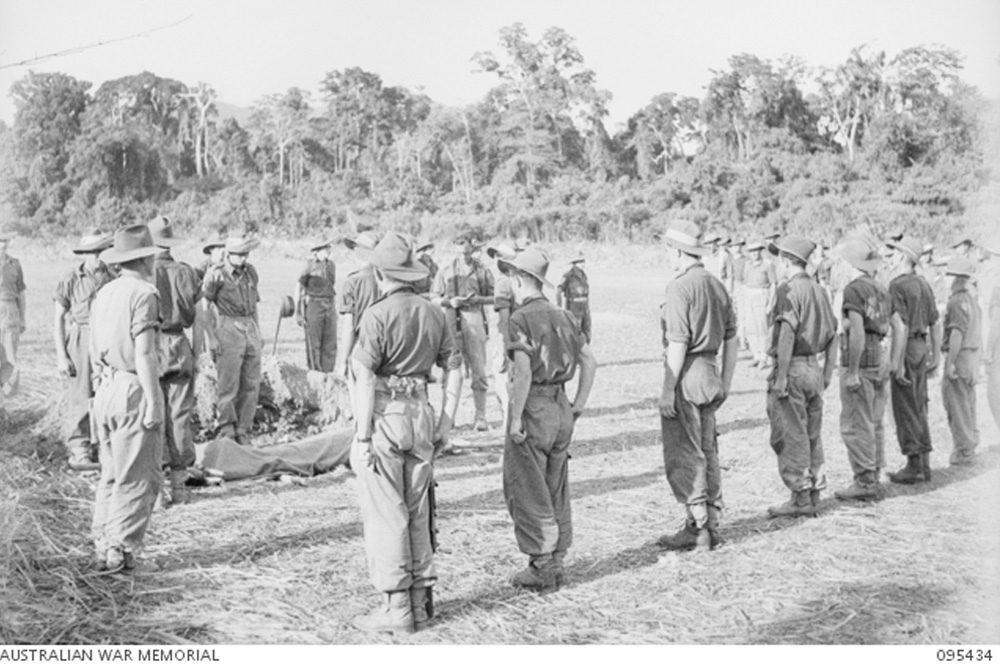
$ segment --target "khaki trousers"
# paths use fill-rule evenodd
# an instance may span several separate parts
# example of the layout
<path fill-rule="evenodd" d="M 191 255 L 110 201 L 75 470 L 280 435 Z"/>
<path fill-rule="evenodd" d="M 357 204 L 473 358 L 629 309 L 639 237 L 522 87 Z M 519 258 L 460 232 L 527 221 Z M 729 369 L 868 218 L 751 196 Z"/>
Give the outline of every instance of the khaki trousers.
<path fill-rule="evenodd" d="M 93 407 L 100 445 L 101 477 L 97 487 L 91 534 L 100 552 L 112 546 L 134 551 L 141 547 L 162 482 L 162 435 L 159 429 L 149 430 L 142 425 L 146 399 L 137 376 L 131 373 L 118 372 L 103 380 L 96 394 Z"/>
<path fill-rule="evenodd" d="M 333 299 L 328 299 L 309 297 L 306 304 L 306 321 L 305 334 L 308 338 L 306 347 L 308 368 L 326 373 L 332 372 L 336 361 L 337 345 L 336 312 Z"/>
<path fill-rule="evenodd" d="M 979 363 L 978 350 L 961 350 L 956 358 L 955 366 L 959 376 L 956 380 L 946 377 L 942 378 L 942 397 L 953 440 L 952 462 L 973 456 L 979 443 L 979 432 L 977 424 L 976 395 L 975 386 Z"/>
<path fill-rule="evenodd" d="M 173 470 L 185 470 L 195 464 L 192 418 L 196 404 L 194 377 L 194 354 L 191 344 L 183 332 L 161 332 L 161 359 L 165 364 L 166 374 L 159 380 L 165 403 L 164 444 L 164 464 Z"/>
<path fill-rule="evenodd" d="M 429 494 L 433 479 L 433 454 L 434 416 L 424 389 L 412 395 L 394 395 L 381 391 L 375 393 L 374 429 L 371 443 L 354 442 L 349 460 L 358 480 L 358 493 L 370 581 L 377 590 L 388 592 L 431 586 L 436 580 L 431 537 L 431 511 Z"/>
<path fill-rule="evenodd" d="M 823 408 L 823 374 L 815 357 L 793 357 L 788 371 L 787 396 L 780 398 L 769 389 L 767 396 L 767 412 L 771 426 L 771 445 L 777 456 L 780 476 L 790 491 L 820 490 L 826 487 L 824 467 L 825 462 L 821 436 Z"/>
<path fill-rule="evenodd" d="M 252 318 L 220 316 L 218 328 L 219 351 L 216 363 L 218 378 L 218 422 L 220 434 L 231 436 L 245 436 L 251 432 L 258 402 L 261 376 L 262 344 L 258 325 Z"/>
<path fill-rule="evenodd" d="M 486 337 L 485 320 L 479 307 L 470 309 L 457 311 L 457 320 L 461 341 L 459 347 L 465 361 L 469 366 L 471 377 L 471 388 L 473 392 L 486 392 L 488 387 L 486 368 Z"/>
<path fill-rule="evenodd" d="M 923 337 L 910 337 L 907 342 L 904 361 L 907 384 L 900 383 L 894 377 L 891 381 L 891 401 L 897 436 L 901 451 L 906 456 L 918 455 L 932 450 L 928 419 L 928 401 L 927 378 L 928 345 Z"/>
<path fill-rule="evenodd" d="M 71 361 L 76 371 L 75 375 L 66 379 L 67 400 L 64 436 L 71 463 L 87 463 L 93 459 L 92 437 L 95 442 L 98 434 L 91 432 L 91 424 L 90 407 L 93 394 L 89 339 L 89 326 L 81 326 L 72 322 L 67 332 L 67 350 Z"/>
<path fill-rule="evenodd" d="M 874 473 L 885 466 L 884 439 L 880 427 L 883 420 L 886 403 L 885 385 L 888 378 L 884 369 L 878 368 L 862 368 L 859 372 L 861 385 L 852 389 L 846 386 L 846 367 L 840 369 L 840 395 L 841 401 L 840 430 L 842 438 L 847 449 L 848 457 L 855 479 L 859 478 L 865 473 Z"/>

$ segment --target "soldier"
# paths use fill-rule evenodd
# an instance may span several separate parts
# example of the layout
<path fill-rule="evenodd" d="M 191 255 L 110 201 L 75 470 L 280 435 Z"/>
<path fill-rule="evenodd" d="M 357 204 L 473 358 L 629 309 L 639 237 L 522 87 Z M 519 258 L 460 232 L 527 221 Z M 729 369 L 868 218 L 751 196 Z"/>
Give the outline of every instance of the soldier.
<path fill-rule="evenodd" d="M 884 442 L 880 435 L 887 397 L 884 388 L 888 381 L 889 359 L 884 343 L 890 330 L 891 302 L 887 288 L 873 278 L 882 257 L 868 241 L 857 239 L 846 242 L 841 248 L 840 255 L 852 268 L 852 280 L 843 289 L 842 312 L 845 323 L 841 341 L 840 395 L 841 399 L 840 429 L 854 476 L 853 482 L 847 489 L 835 492 L 836 499 L 845 500 L 881 500 L 884 496 L 879 474 L 884 466 Z"/>
<path fill-rule="evenodd" d="M 8 254 L 9 245 L 15 236 L 8 232 L 0 232 L 0 346 L 3 352 L 3 358 L 0 362 L 0 387 L 4 395 L 10 395 L 17 391 L 20 374 L 17 359 L 20 337 L 26 328 L 25 287 L 23 272 L 20 261 Z"/>
<path fill-rule="evenodd" d="M 746 246 L 746 240 L 740 239 L 732 241 L 731 246 L 733 269 L 733 290 L 731 294 L 734 312 L 737 318 L 737 339 L 738 349 L 749 349 L 746 332 L 746 321 L 747 315 L 745 303 L 745 274 L 748 258 L 744 251 Z"/>
<path fill-rule="evenodd" d="M 720 235 L 713 233 L 709 233 L 702 242 L 711 248 L 711 253 L 704 258 L 704 265 L 707 271 L 720 280 L 726 288 L 728 293 L 732 294 L 732 285 L 733 273 L 732 260 L 725 248 L 723 244 L 724 239 Z"/>
<path fill-rule="evenodd" d="M 56 348 L 58 371 L 67 379 L 66 446 L 69 456 L 68 467 L 76 471 L 101 470 L 91 443 L 96 442 L 97 432 L 91 432 L 91 400 L 93 396 L 92 367 L 90 356 L 90 320 L 91 304 L 99 289 L 112 280 L 114 276 L 97 256 L 111 245 L 112 237 L 95 229 L 86 232 L 72 252 L 84 260 L 71 270 L 57 285 L 54 301 L 54 340 Z"/>
<path fill-rule="evenodd" d="M 214 313 L 205 300 L 201 299 L 196 306 L 196 315 L 195 322 L 192 332 L 192 346 L 196 360 L 201 358 L 202 354 L 209 352 L 217 348 L 218 343 L 210 338 L 217 326 Z M 225 258 L 225 238 L 220 234 L 219 239 L 206 243 L 203 247 L 204 260 L 194 269 L 200 287 L 203 282 L 205 274 L 214 266 L 224 266 Z"/>
<path fill-rule="evenodd" d="M 546 254 L 534 247 L 518 252 L 511 260 L 499 260 L 507 269 L 516 306 L 510 317 L 508 351 L 512 366 L 512 387 L 509 425 L 506 434 L 503 465 L 503 485 L 505 501 L 512 520 L 519 549 L 530 558 L 528 567 L 512 578 L 514 586 L 542 592 L 557 589 L 562 582 L 564 557 L 572 542 L 572 528 L 568 471 L 569 448 L 576 420 L 584 410 L 594 379 L 597 364 L 575 318 L 547 301 L 542 292 L 542 285 L 551 286 L 545 278 L 549 262 Z M 564 386 L 576 375 L 577 366 L 581 373 L 573 403 L 568 400 Z"/>
<path fill-rule="evenodd" d="M 952 466 L 971 465 L 975 460 L 975 451 L 979 443 L 979 435 L 976 416 L 976 383 L 982 339 L 981 311 L 978 303 L 968 286 L 976 271 L 976 263 L 967 257 L 955 257 L 948 263 L 946 274 L 952 278 L 952 292 L 947 304 L 943 328 L 944 375 L 942 381 L 942 397 L 953 439 L 953 450 L 949 461 Z"/>
<path fill-rule="evenodd" d="M 770 317 L 772 328 L 772 342 L 769 354 L 774 360 L 774 368 L 768 381 L 767 411 L 771 426 L 771 445 L 777 455 L 781 477 L 791 492 L 791 499 L 784 504 L 767 508 L 770 517 L 815 516 L 822 489 L 826 486 L 822 440 L 823 393 L 830 383 L 836 362 L 837 348 L 835 344 L 837 327 L 834 313 L 825 290 L 807 275 L 806 267 L 816 244 L 802 237 L 788 236 L 770 243 L 769 251 L 778 257 L 780 283 Z M 817 354 L 823 357 L 823 369 L 818 365 Z"/>
<path fill-rule="evenodd" d="M 218 376 L 218 435 L 235 439 L 240 444 L 248 444 L 259 397 L 262 349 L 257 306 L 259 299 L 257 270 L 248 261 L 249 252 L 260 244 L 258 240 L 240 235 L 232 235 L 227 238 L 225 249 L 226 257 L 224 265 L 211 268 L 206 274 L 202 287 L 203 297 L 212 305 L 217 322 L 213 339 L 219 342 L 215 353 Z"/>
<path fill-rule="evenodd" d="M 171 255 L 171 249 L 184 242 L 175 236 L 174 228 L 166 217 L 160 216 L 148 223 L 154 244 L 161 249 L 156 257 L 155 282 L 159 295 L 160 317 L 160 386 L 164 399 L 164 465 L 169 470 L 170 486 L 161 497 L 164 506 L 171 504 L 181 504 L 187 501 L 187 469 L 195 465 L 194 434 L 192 420 L 196 403 L 194 378 L 196 365 L 194 352 L 186 331 L 195 326 L 196 308 L 201 296 L 201 284 L 194 269 L 186 263 L 178 261 Z"/>
<path fill-rule="evenodd" d="M 434 304 L 453 311 L 456 344 L 470 368 L 472 389 L 475 408 L 474 428 L 478 431 L 486 431 L 488 427 L 485 416 L 487 383 L 486 372 L 486 321 L 483 306 L 494 304 L 494 277 L 473 255 L 479 247 L 471 232 L 463 232 L 454 239 L 460 253 L 437 274 L 432 291 Z"/>
<path fill-rule="evenodd" d="M 764 244 L 760 242 L 749 243 L 750 258 L 744 268 L 744 274 L 746 334 L 753 359 L 752 366 L 766 366 L 769 362 L 767 351 L 769 332 L 768 314 L 772 305 L 777 284 L 777 279 L 774 265 L 771 261 L 763 259 Z"/>
<path fill-rule="evenodd" d="M 565 308 L 577 318 L 582 332 L 587 342 L 591 343 L 591 317 L 589 303 L 589 286 L 587 276 L 583 269 L 582 264 L 586 261 L 581 252 L 571 260 L 571 268 L 563 276 L 561 281 L 556 289 L 557 303 L 560 308 Z"/>
<path fill-rule="evenodd" d="M 507 349 L 509 342 L 509 320 L 514 304 L 514 297 L 509 278 L 507 265 L 500 261 L 511 261 L 521 249 L 505 243 L 486 249 L 488 257 L 496 260 L 497 268 L 497 276 L 495 282 L 495 292 L 494 309 L 498 316 L 498 335 L 493 357 L 493 367 L 495 391 L 503 414 L 502 424 L 505 430 L 508 426 L 510 399 L 510 361 L 507 355 Z"/>
<path fill-rule="evenodd" d="M 701 231 L 696 223 L 684 220 L 671 221 L 663 237 L 670 248 L 669 259 L 676 276 L 667 287 L 665 301 L 661 308 L 661 323 L 664 334 L 664 381 L 659 405 L 663 451 L 667 480 L 677 501 L 685 505 L 686 517 L 684 525 L 676 534 L 660 536 L 656 544 L 669 550 L 689 550 L 700 546 L 714 548 L 720 544 L 719 523 L 723 506 L 716 426 L 716 412 L 729 394 L 737 356 L 736 323 L 731 299 L 721 282 L 704 268 L 702 258 L 711 251 L 701 243 Z M 717 356 L 722 350 L 722 370 L 717 367 Z"/>
<path fill-rule="evenodd" d="M 96 493 L 92 530 L 98 568 L 114 571 L 135 568 L 135 554 L 141 547 L 162 482 L 162 435 L 164 407 L 158 372 L 159 298 L 154 281 L 154 256 L 158 251 L 146 225 L 136 225 L 116 231 L 113 246 L 100 255 L 102 262 L 120 264 L 121 274 L 102 288 L 94 299 L 91 312 L 91 360 L 98 380 L 93 408 L 100 446 L 101 476 Z"/>
<path fill-rule="evenodd" d="M 437 274 L 439 268 L 429 252 L 435 247 L 433 242 L 428 242 L 418 247 L 416 250 L 418 260 L 428 268 L 429 273 L 427 277 L 419 281 L 414 285 L 420 294 L 429 294 L 433 285 L 433 282 Z"/>
<path fill-rule="evenodd" d="M 362 315 L 379 297 L 379 289 L 373 266 L 364 260 L 362 266 L 347 276 L 342 287 L 338 300 L 338 310 L 340 318 L 340 338 L 334 373 L 345 380 L 351 393 L 352 406 L 354 401 L 354 383 L 348 360 L 357 340 Z M 374 249 L 379 240 L 374 232 L 364 231 L 354 239 L 343 239 L 344 245 L 360 254 Z"/>
<path fill-rule="evenodd" d="M 414 258 L 410 243 L 398 233 L 388 233 L 368 255 L 382 296 L 363 313 L 357 344 L 352 353 L 357 392 L 356 433 L 351 453 L 351 466 L 358 478 L 358 490 L 370 579 L 375 588 L 386 593 L 385 603 L 369 614 L 354 618 L 355 627 L 368 632 L 411 633 L 426 626 L 434 618 L 432 588 L 437 578 L 434 562 L 433 505 L 433 462 L 436 449 L 446 444 L 451 426 L 450 415 L 459 396 L 461 383 L 460 361 L 444 313 L 414 291 L 412 284 L 428 274 L 426 267 Z M 427 382 L 434 363 L 445 370 L 447 402 L 435 427 L 434 414 L 427 397 Z"/>
<path fill-rule="evenodd" d="M 965 258 L 973 258 L 975 246 L 974 241 L 968 238 L 963 238 L 951 246 L 957 256 Z"/>
<path fill-rule="evenodd" d="M 893 355 L 892 363 L 891 400 L 897 436 L 902 453 L 908 458 L 904 468 L 889 475 L 891 481 L 902 484 L 930 481 L 931 474 L 930 461 L 931 442 L 927 411 L 928 400 L 927 381 L 939 364 L 939 346 L 938 312 L 932 291 L 926 280 L 915 272 L 922 252 L 922 244 L 911 236 L 897 241 L 893 240 L 887 243 L 892 250 L 897 274 L 890 283 L 889 290 L 892 301 Z"/>
<path fill-rule="evenodd" d="M 331 241 L 319 241 L 310 248 L 314 257 L 305 264 L 295 288 L 296 320 L 305 330 L 307 365 L 309 369 L 328 373 L 334 370 L 337 354 L 337 339 L 335 299 L 335 264 L 329 260 Z"/>

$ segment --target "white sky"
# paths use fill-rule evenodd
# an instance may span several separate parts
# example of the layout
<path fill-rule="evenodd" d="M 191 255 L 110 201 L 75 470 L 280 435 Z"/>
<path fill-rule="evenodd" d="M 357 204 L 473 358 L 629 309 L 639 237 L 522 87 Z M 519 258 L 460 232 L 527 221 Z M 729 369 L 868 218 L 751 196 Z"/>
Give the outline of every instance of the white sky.
<path fill-rule="evenodd" d="M 325 73 L 356 65 L 380 75 L 384 83 L 422 90 L 436 101 L 448 104 L 474 103 L 496 82 L 494 75 L 474 73 L 470 59 L 474 52 L 490 50 L 499 55 L 498 30 L 518 20 L 535 40 L 550 26 L 560 26 L 575 38 L 588 66 L 595 70 L 599 87 L 612 91 L 611 130 L 661 91 L 700 97 L 713 69 L 725 68 L 727 57 L 746 51 L 771 60 L 786 54 L 801 56 L 810 66 L 835 65 L 846 58 L 851 48 L 868 42 L 893 54 L 908 46 L 937 43 L 957 49 L 966 57 L 963 78 L 991 97 L 1000 97 L 1000 1 L 996 0 L 497 0 L 161 0 L 0 0 L 0 66 L 67 48 L 122 37 L 186 19 L 182 24 L 144 36 L 31 65 L 37 71 L 61 71 L 94 84 L 145 70 L 192 85 L 203 80 L 216 87 L 222 101 L 246 107 L 259 97 L 297 86 L 315 92 Z M 29 67 L 0 68 L 0 120 L 11 123 L 14 107 L 7 94 L 12 83 L 26 73 Z"/>

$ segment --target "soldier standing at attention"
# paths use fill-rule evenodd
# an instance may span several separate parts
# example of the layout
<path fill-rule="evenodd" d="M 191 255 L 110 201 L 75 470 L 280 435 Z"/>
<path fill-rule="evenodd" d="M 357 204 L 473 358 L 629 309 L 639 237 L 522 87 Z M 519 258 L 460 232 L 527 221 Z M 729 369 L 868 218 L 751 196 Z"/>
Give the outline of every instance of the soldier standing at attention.
<path fill-rule="evenodd" d="M 505 243 L 486 249 L 488 256 L 497 262 L 497 276 L 495 282 L 495 292 L 494 309 L 498 316 L 498 334 L 493 357 L 493 366 L 495 390 L 503 414 L 502 427 L 507 430 L 510 408 L 510 361 L 507 355 L 509 340 L 509 322 L 514 303 L 514 296 L 509 279 L 507 266 L 500 261 L 512 261 L 520 249 Z"/>
<path fill-rule="evenodd" d="M 898 272 L 889 285 L 892 307 L 893 348 L 891 391 L 891 401 L 897 436 L 902 453 L 907 457 L 907 464 L 901 470 L 889 473 L 890 480 L 901 485 L 930 481 L 931 473 L 930 462 L 931 440 L 927 414 L 928 400 L 927 379 L 936 369 L 939 363 L 940 336 L 937 324 L 939 315 L 932 290 L 925 279 L 916 273 L 923 244 L 910 236 L 886 244 L 892 249 Z"/>
<path fill-rule="evenodd" d="M 409 241 L 397 233 L 388 233 L 368 255 L 382 296 L 364 312 L 352 360 L 356 379 L 356 433 L 351 452 L 351 466 L 357 477 L 368 569 L 372 584 L 386 595 L 384 604 L 369 614 L 354 618 L 354 626 L 367 632 L 411 633 L 426 626 L 434 616 L 432 588 L 437 578 L 434 562 L 433 508 L 431 495 L 435 451 L 446 444 L 451 426 L 450 415 L 459 396 L 461 383 L 460 361 L 444 313 L 414 291 L 413 283 L 427 276 L 427 268 L 414 257 Z M 435 425 L 434 414 L 427 397 L 427 383 L 434 364 L 446 371 L 446 407 Z"/>
<path fill-rule="evenodd" d="M 944 376 L 942 382 L 942 397 L 953 440 L 953 450 L 949 461 L 952 466 L 971 465 L 975 460 L 975 451 L 979 443 L 979 435 L 976 416 L 976 377 L 978 372 L 982 342 L 981 310 L 976 298 L 969 289 L 969 283 L 975 275 L 976 263 L 967 257 L 954 257 L 947 265 L 946 273 L 952 280 L 951 295 L 947 304 L 943 328 Z"/>
<path fill-rule="evenodd" d="M 701 259 L 711 251 L 701 243 L 701 231 L 696 223 L 684 220 L 670 221 L 663 238 L 671 249 L 668 257 L 677 275 L 667 288 L 661 316 L 665 347 L 664 380 L 659 404 L 663 451 L 667 480 L 676 499 L 685 506 L 686 516 L 684 525 L 676 534 L 660 536 L 656 544 L 669 550 L 689 550 L 699 547 L 714 548 L 720 544 L 719 523 L 723 506 L 716 425 L 716 411 L 725 401 L 730 389 L 737 357 L 736 322 L 731 300 L 722 283 L 705 269 Z M 717 356 L 722 351 L 722 368 L 717 368 Z"/>
<path fill-rule="evenodd" d="M 311 247 L 312 259 L 306 262 L 295 288 L 296 316 L 298 324 L 304 328 L 306 341 L 307 363 L 308 369 L 328 373 L 334 370 L 337 353 L 337 332 L 336 309 L 334 304 L 336 271 L 334 263 L 329 260 L 331 241 L 319 241 Z"/>
<path fill-rule="evenodd" d="M 218 375 L 218 435 L 235 439 L 240 444 L 248 444 L 258 402 L 261 373 L 262 346 L 257 307 L 259 300 L 257 271 L 247 260 L 250 251 L 259 245 L 259 240 L 238 235 L 228 237 L 225 245 L 226 259 L 224 266 L 211 268 L 205 276 L 202 288 L 204 298 L 213 306 L 217 320 L 216 332 L 213 338 L 218 341 L 216 364 Z"/>
<path fill-rule="evenodd" d="M 91 314 L 91 359 L 98 382 L 93 407 L 100 446 L 101 476 L 96 493 L 92 529 L 98 568 L 115 571 L 135 568 L 135 555 L 141 547 L 162 482 L 162 437 L 164 406 L 158 372 L 159 296 L 154 282 L 154 256 L 158 251 L 146 225 L 136 225 L 116 231 L 113 246 L 100 254 L 103 262 L 120 265 L 121 273 L 98 292 L 93 302 Z"/>
<path fill-rule="evenodd" d="M 767 351 L 769 332 L 768 314 L 771 308 L 777 284 L 777 278 L 774 265 L 771 261 L 763 259 L 764 243 L 755 242 L 747 246 L 751 256 L 744 268 L 746 335 L 753 358 L 752 366 L 766 366 L 769 362 Z"/>
<path fill-rule="evenodd" d="M 379 297 L 379 288 L 373 267 L 368 261 L 363 261 L 362 266 L 348 275 L 345 280 L 338 298 L 338 310 L 340 318 L 340 337 L 337 359 L 334 373 L 346 381 L 351 397 L 353 410 L 354 394 L 354 377 L 348 362 L 357 340 L 361 319 L 364 313 Z M 344 239 L 343 243 L 351 250 L 356 250 L 359 255 L 375 248 L 379 240 L 374 232 L 364 231 L 354 239 Z"/>
<path fill-rule="evenodd" d="M 155 283 L 159 295 L 160 317 L 160 386 L 165 400 L 164 423 L 164 463 L 170 472 L 170 492 L 162 496 L 164 504 L 181 504 L 187 501 L 187 469 L 195 465 L 194 435 L 192 421 L 196 403 L 194 378 L 196 365 L 194 351 L 186 333 L 195 323 L 197 305 L 201 297 L 201 284 L 194 269 L 186 263 L 178 261 L 171 255 L 170 249 L 184 242 L 175 236 L 173 227 L 166 217 L 160 216 L 150 222 L 149 227 L 154 244 L 161 249 L 155 262 Z"/>
<path fill-rule="evenodd" d="M 97 230 L 91 230 L 83 235 L 73 253 L 84 259 L 61 280 L 56 289 L 54 311 L 54 340 L 56 348 L 58 371 L 67 379 L 66 446 L 69 456 L 68 467 L 75 471 L 101 470 L 91 443 L 96 442 L 97 434 L 91 432 L 91 400 L 93 396 L 92 366 L 90 355 L 90 322 L 91 304 L 99 289 L 112 280 L 114 276 L 97 256 L 111 244 L 112 237 Z"/>
<path fill-rule="evenodd" d="M 456 237 L 455 242 L 461 253 L 439 272 L 432 287 L 433 303 L 454 312 L 455 330 L 453 334 L 464 361 L 468 363 L 471 373 L 471 383 L 475 409 L 474 427 L 478 431 L 486 431 L 488 427 L 485 416 L 487 384 L 486 367 L 486 322 L 483 306 L 494 304 L 494 282 L 492 274 L 473 256 L 478 247 L 470 231 Z"/>
<path fill-rule="evenodd" d="M 806 267 L 816 244 L 802 237 L 788 236 L 770 243 L 768 251 L 778 256 L 779 278 L 784 280 L 777 289 L 772 314 L 772 345 L 769 353 L 774 359 L 774 368 L 768 381 L 767 411 L 771 426 L 771 446 L 777 455 L 780 475 L 792 494 L 789 502 L 768 508 L 770 517 L 815 516 L 821 491 L 825 488 L 824 457 L 821 435 L 823 411 L 823 393 L 831 381 L 837 356 L 835 315 L 825 290 L 807 275 Z M 817 354 L 824 358 L 823 369 L 818 365 Z"/>
<path fill-rule="evenodd" d="M 591 317 L 589 303 L 589 286 L 587 276 L 583 269 L 582 264 L 586 261 L 581 252 L 578 256 L 571 260 L 571 268 L 564 275 L 556 290 L 557 298 L 557 305 L 568 310 L 577 318 L 582 332 L 587 342 L 591 342 Z"/>
<path fill-rule="evenodd" d="M 9 245 L 14 236 L 11 232 L 0 232 L 0 344 L 4 358 L 0 364 L 0 388 L 5 396 L 16 392 L 19 382 L 19 371 L 17 359 L 20 337 L 26 328 L 25 287 L 23 272 L 20 261 L 8 254 Z"/>
<path fill-rule="evenodd" d="M 834 492 L 837 499 L 844 500 L 880 500 L 885 496 L 880 481 L 880 473 L 885 464 L 884 447 L 880 426 L 883 420 L 887 397 L 884 388 L 888 381 L 889 357 L 884 343 L 890 330 L 891 302 L 887 288 L 873 278 L 881 259 L 876 249 L 864 239 L 848 240 L 840 249 L 841 256 L 852 267 L 853 277 L 843 290 L 842 311 L 845 323 L 841 339 L 840 395 L 841 399 L 840 432 L 846 447 L 854 478 L 853 482 L 846 490 Z"/>
<path fill-rule="evenodd" d="M 214 313 L 205 300 L 201 298 L 196 307 L 197 314 L 192 332 L 192 345 L 195 358 L 199 359 L 203 353 L 209 352 L 217 347 L 217 342 L 210 338 L 217 326 Z M 206 257 L 198 266 L 194 267 L 199 286 L 203 284 L 205 274 L 214 266 L 223 266 L 225 259 L 225 239 L 220 235 L 219 239 L 206 243 L 203 247 L 203 253 Z"/>
<path fill-rule="evenodd" d="M 512 260 L 499 260 L 507 269 L 516 306 L 510 317 L 508 351 L 512 364 L 512 387 L 509 425 L 506 436 L 503 463 L 503 491 L 520 550 L 529 557 L 529 567 L 513 576 L 513 586 L 542 592 L 556 589 L 562 584 L 564 556 L 573 541 L 568 470 L 569 449 L 576 420 L 583 411 L 593 384 L 597 364 L 575 318 L 547 301 L 542 292 L 549 263 L 548 257 L 539 249 L 529 248 L 516 254 Z M 566 396 L 565 384 L 573 379 L 578 366 L 581 373 L 573 403 Z"/>

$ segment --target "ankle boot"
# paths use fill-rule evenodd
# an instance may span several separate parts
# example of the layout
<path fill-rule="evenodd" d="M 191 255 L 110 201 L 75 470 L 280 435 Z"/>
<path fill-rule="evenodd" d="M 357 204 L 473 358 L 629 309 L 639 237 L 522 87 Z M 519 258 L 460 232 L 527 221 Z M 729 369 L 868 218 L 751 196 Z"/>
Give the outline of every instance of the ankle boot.
<path fill-rule="evenodd" d="M 810 490 L 792 492 L 790 500 L 782 505 L 774 506 L 768 508 L 768 515 L 773 518 L 784 517 L 815 516 L 815 510 L 811 501 Z"/>
<path fill-rule="evenodd" d="M 657 546 L 664 549 L 674 551 L 689 551 L 703 548 L 712 549 L 712 538 L 710 530 L 706 527 L 699 530 L 693 522 L 685 522 L 684 526 L 676 533 L 672 535 L 662 535 L 656 542 Z"/>
<path fill-rule="evenodd" d="M 392 591 L 385 594 L 384 602 L 369 614 L 355 617 L 352 622 L 355 628 L 369 633 L 412 634 L 415 630 L 413 614 L 409 590 L 402 591 Z"/>
<path fill-rule="evenodd" d="M 474 391 L 473 394 L 475 409 L 474 429 L 478 431 L 484 431 L 488 430 L 488 425 L 485 418 L 486 402 L 486 393 L 483 391 Z"/>
<path fill-rule="evenodd" d="M 524 570 L 515 574 L 512 580 L 512 585 L 518 588 L 523 588 L 539 592 L 548 592 L 556 590 L 558 586 L 554 561 L 550 558 L 541 564 L 532 563 Z"/>
<path fill-rule="evenodd" d="M 921 454 L 921 464 L 924 481 L 929 482 L 931 481 L 932 477 L 930 458 L 931 453 L 928 451 Z"/>
<path fill-rule="evenodd" d="M 923 469 L 922 456 L 920 453 L 915 455 L 908 455 L 907 459 L 907 463 L 905 467 L 896 472 L 891 472 L 888 474 L 889 478 L 893 483 L 902 484 L 913 484 L 925 480 Z"/>
<path fill-rule="evenodd" d="M 187 478 L 187 472 L 184 470 L 171 470 L 170 475 L 170 492 L 172 505 L 183 504 L 189 502 L 189 494 L 186 486 Z"/>
<path fill-rule="evenodd" d="M 414 629 L 418 631 L 425 629 L 433 619 L 434 615 L 433 598 L 433 589 L 429 587 L 410 588 L 410 602 L 414 623 Z"/>
<path fill-rule="evenodd" d="M 875 472 L 866 472 L 855 476 L 854 482 L 846 489 L 835 492 L 835 496 L 838 500 L 851 501 L 875 501 L 883 499 L 884 494 Z"/>

